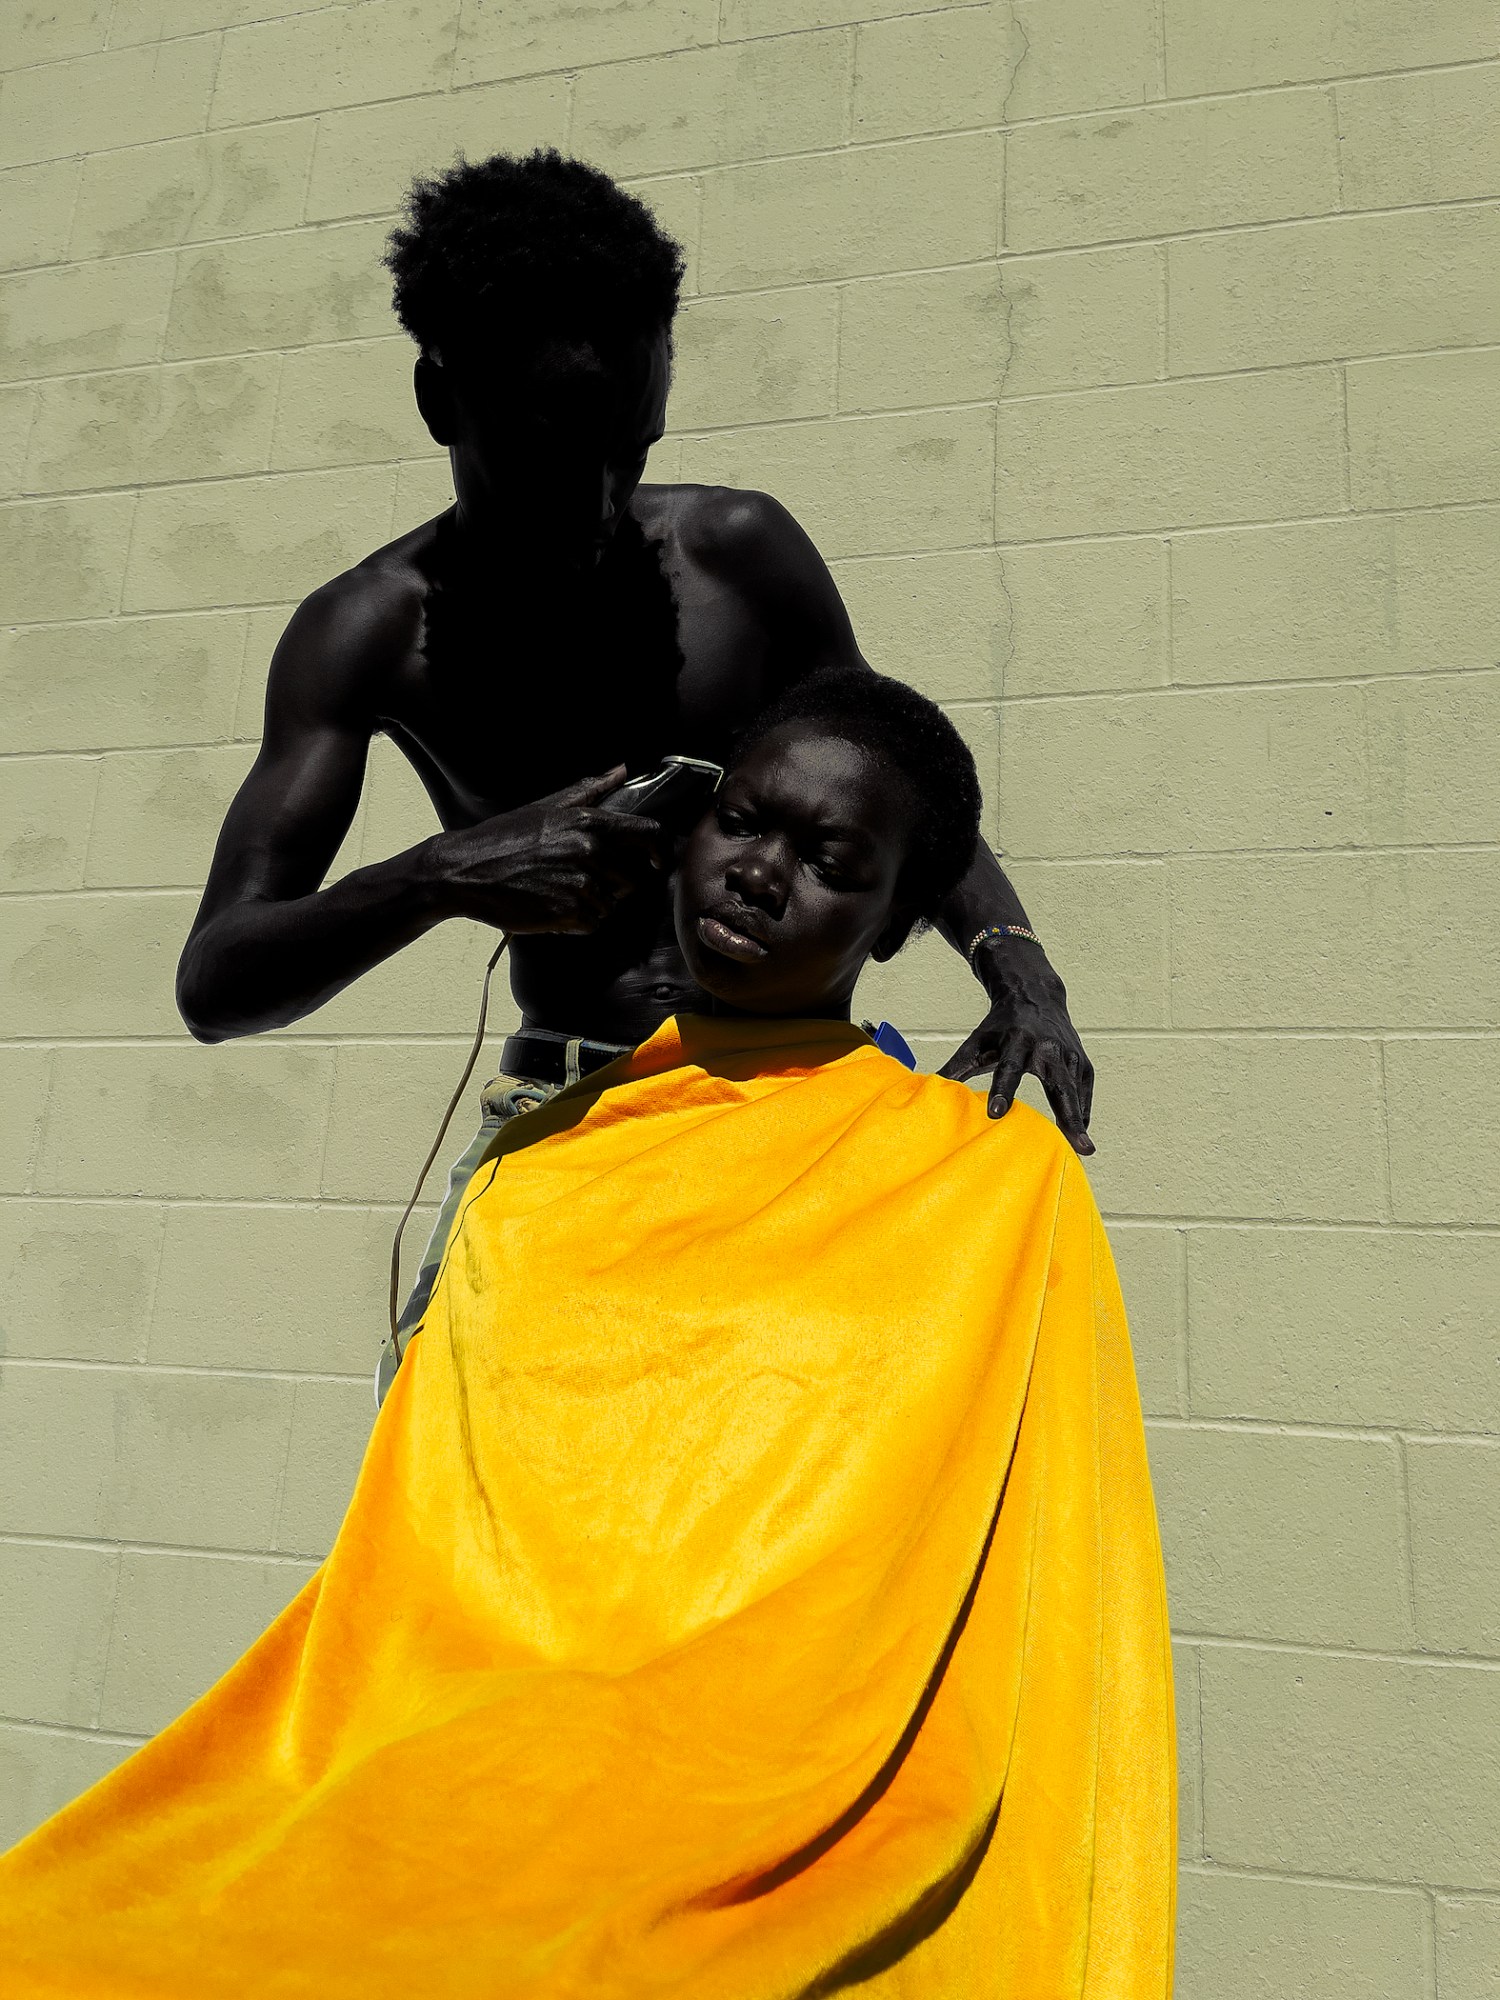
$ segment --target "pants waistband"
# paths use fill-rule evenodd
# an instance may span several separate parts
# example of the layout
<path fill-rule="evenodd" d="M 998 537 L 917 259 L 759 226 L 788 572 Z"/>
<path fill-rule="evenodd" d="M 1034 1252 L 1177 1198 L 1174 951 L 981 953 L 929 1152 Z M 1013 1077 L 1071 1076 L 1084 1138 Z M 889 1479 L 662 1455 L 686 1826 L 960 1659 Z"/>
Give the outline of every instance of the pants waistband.
<path fill-rule="evenodd" d="M 608 1043 L 585 1037 L 571 1037 L 550 1030 L 525 1030 L 506 1038 L 501 1053 L 501 1066 L 509 1075 L 565 1085 L 602 1067 L 629 1051 L 633 1045 Z"/>

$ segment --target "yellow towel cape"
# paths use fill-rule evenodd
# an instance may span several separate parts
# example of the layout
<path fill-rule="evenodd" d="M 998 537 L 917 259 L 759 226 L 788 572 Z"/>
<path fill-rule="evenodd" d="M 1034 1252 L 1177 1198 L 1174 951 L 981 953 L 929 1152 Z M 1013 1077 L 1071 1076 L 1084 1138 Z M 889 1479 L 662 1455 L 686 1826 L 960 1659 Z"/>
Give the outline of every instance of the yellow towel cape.
<path fill-rule="evenodd" d="M 174 1725 L 0 1861 L 0 1984 L 8 1996 L 421 2000 L 790 2000 L 857 1989 L 873 1999 L 1040 2000 L 1169 1994 L 1175 1833 L 1171 1688 L 1161 1563 L 1132 1364 L 1111 1258 L 1083 1173 L 1050 1124 L 1020 1106 L 998 1124 L 962 1085 L 910 1074 L 845 1023 L 683 1019 L 517 1125 L 471 1181 L 430 1307 L 379 1418 L 344 1525 L 323 1569 L 233 1669 Z"/>

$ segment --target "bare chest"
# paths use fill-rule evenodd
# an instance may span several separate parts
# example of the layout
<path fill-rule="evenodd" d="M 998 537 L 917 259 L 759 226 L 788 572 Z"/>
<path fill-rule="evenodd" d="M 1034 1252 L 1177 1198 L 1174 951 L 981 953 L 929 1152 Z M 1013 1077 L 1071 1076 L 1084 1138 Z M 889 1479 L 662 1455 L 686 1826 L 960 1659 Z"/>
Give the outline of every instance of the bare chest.
<path fill-rule="evenodd" d="M 673 752 L 723 759 L 734 733 L 766 699 L 767 639 L 733 592 L 691 565 L 661 561 L 655 580 L 647 569 L 588 604 L 558 607 L 553 617 L 521 619 L 507 613 L 503 602 L 436 605 L 390 685 L 379 724 L 414 765 L 444 826 L 471 824 L 623 763 L 634 774 Z"/>

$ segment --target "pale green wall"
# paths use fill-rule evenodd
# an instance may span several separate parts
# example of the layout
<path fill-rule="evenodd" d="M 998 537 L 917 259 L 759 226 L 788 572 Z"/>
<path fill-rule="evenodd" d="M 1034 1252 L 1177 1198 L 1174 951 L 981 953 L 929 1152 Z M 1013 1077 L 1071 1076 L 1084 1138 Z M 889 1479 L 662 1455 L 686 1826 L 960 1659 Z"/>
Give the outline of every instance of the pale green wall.
<path fill-rule="evenodd" d="M 555 140 L 629 177 L 684 240 L 693 261 L 671 435 L 655 473 L 765 485 L 794 507 L 834 563 L 871 658 L 949 701 L 982 758 L 995 824 L 1071 989 L 1100 1072 L 1095 1173 L 1131 1301 L 1181 1646 L 1184 2000 L 1477 2000 L 1500 1989 L 1500 1233 L 1496 738 L 1500 692 L 1500 21 L 1492 0 L 1022 0 L 1003 8 L 818 0 L 10 0 L 0 110 L 3 526 L 3 1175 L 4 1371 L 0 1448 L 0 1827 L 18 1833 L 171 1716 L 252 1638 L 329 1543 L 368 1424 L 387 1226 L 462 1055 L 483 941 L 453 926 L 290 1035 L 211 1052 L 189 1044 L 173 1012 L 170 975 L 224 804 L 251 757 L 268 649 L 299 593 L 444 500 L 445 475 L 416 420 L 376 253 L 405 175 L 453 153 Z M 976 988 L 933 943 L 886 973 L 873 996 L 938 1060 L 975 1016 Z M 379 854 L 427 825 L 412 781 L 381 756 L 344 859 Z"/>

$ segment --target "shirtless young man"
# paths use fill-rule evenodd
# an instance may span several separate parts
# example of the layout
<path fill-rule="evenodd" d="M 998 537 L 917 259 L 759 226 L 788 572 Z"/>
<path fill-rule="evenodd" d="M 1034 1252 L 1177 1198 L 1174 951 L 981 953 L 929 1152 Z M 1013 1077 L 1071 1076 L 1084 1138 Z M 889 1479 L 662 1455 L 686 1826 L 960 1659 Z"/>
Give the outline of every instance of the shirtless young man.
<path fill-rule="evenodd" d="M 295 613 L 272 659 L 262 751 L 229 810 L 178 974 L 178 1005 L 198 1039 L 217 1041 L 294 1022 L 439 922 L 464 916 L 514 933 L 510 980 L 524 1022 L 503 1056 L 511 1073 L 560 1082 L 566 1045 L 585 1070 L 702 1000 L 676 944 L 665 880 L 670 843 L 653 823 L 593 809 L 615 785 L 674 751 L 723 761 L 730 738 L 781 689 L 824 665 L 862 664 L 848 616 L 823 560 L 791 515 L 764 493 L 641 482 L 648 452 L 664 429 L 682 254 L 640 203 L 583 163 L 539 153 L 462 165 L 416 188 L 390 251 L 397 314 L 418 345 L 415 397 L 434 440 L 449 450 L 457 505 L 316 590 Z M 986 936 L 970 954 L 990 1009 L 943 1070 L 957 1079 L 993 1071 L 988 1108 L 1002 1116 L 1026 1070 L 1040 1077 L 1063 1133 L 1086 1153 L 1093 1072 L 1067 1014 L 1064 987 L 1035 941 Z M 358 805 L 370 739 L 382 730 L 403 750 L 425 784 L 443 829 L 405 852 L 320 887 Z M 1026 913 L 985 846 L 943 909 L 938 928 L 959 951 L 992 926 L 1024 926 Z"/>

